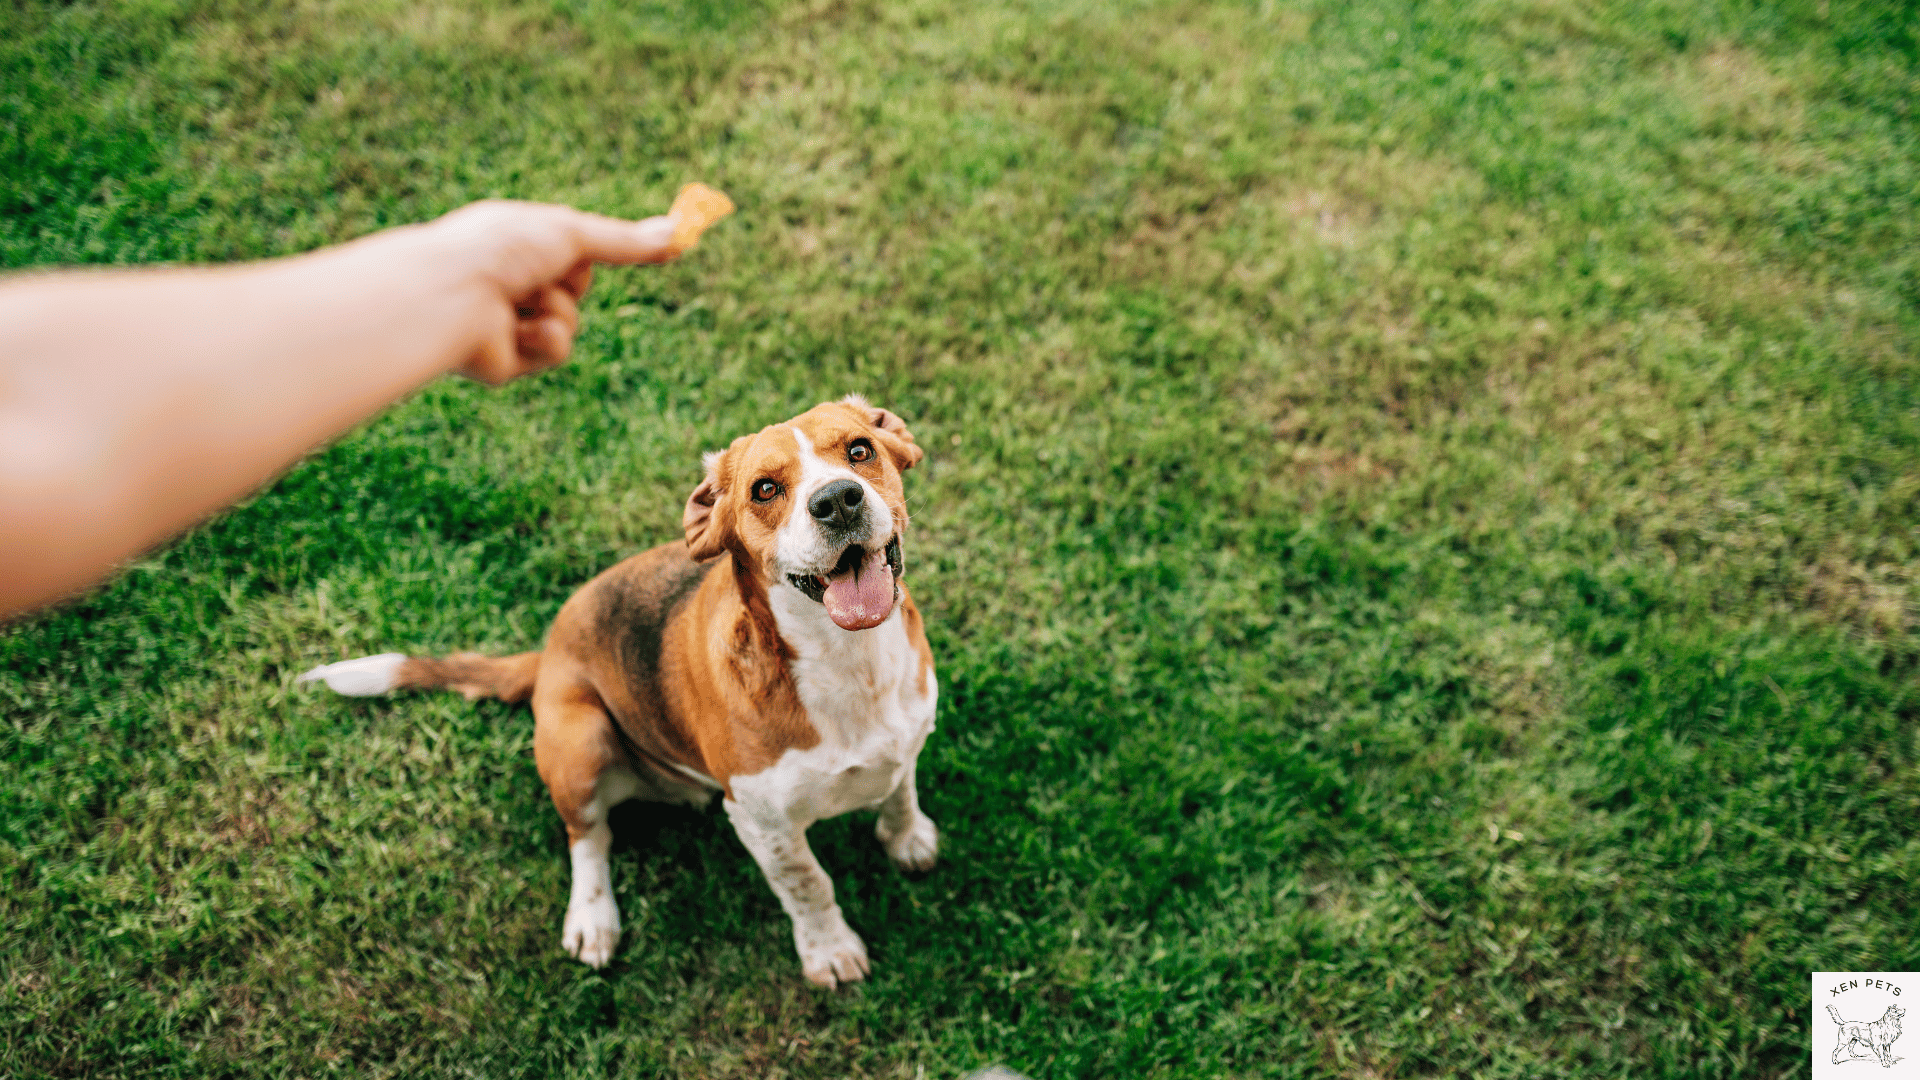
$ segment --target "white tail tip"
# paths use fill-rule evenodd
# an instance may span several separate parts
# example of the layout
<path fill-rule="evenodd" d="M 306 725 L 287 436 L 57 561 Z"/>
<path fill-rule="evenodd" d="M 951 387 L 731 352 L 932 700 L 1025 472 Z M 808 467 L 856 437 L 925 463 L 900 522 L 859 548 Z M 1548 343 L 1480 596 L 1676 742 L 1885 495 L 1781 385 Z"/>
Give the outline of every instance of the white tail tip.
<path fill-rule="evenodd" d="M 402 653 L 384 653 L 319 666 L 297 677 L 296 683 L 324 681 L 329 688 L 342 695 L 361 697 L 383 695 L 394 689 L 400 669 L 408 657 Z"/>

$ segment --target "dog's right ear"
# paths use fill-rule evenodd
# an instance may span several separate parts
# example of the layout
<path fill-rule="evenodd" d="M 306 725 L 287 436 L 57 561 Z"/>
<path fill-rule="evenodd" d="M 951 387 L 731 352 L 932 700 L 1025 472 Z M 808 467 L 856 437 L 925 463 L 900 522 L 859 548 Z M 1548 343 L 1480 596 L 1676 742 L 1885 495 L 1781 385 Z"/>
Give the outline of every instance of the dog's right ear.
<path fill-rule="evenodd" d="M 690 555 L 696 561 L 704 561 L 716 557 L 726 550 L 731 531 L 731 514 L 721 500 L 726 490 L 726 452 L 715 451 L 704 455 L 705 477 L 689 496 L 683 512 L 683 530 Z"/>
<path fill-rule="evenodd" d="M 924 457 L 924 451 L 915 444 L 914 437 L 901 417 L 890 410 L 874 406 L 862 395 L 850 394 L 840 400 L 842 404 L 851 406 L 860 411 L 866 421 L 881 437 L 880 441 L 894 459 L 897 468 L 904 471 L 919 463 Z"/>

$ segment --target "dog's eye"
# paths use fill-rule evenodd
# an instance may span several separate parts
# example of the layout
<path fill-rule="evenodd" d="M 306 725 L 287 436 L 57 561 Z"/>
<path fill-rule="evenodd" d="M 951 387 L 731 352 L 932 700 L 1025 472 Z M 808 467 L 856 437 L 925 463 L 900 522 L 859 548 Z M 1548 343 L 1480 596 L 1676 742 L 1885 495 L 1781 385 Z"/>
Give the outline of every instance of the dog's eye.
<path fill-rule="evenodd" d="M 871 443 L 865 439 L 858 439 L 850 444 L 847 452 L 849 460 L 854 463 L 862 463 L 872 459 L 874 451 Z"/>
<path fill-rule="evenodd" d="M 770 479 L 763 479 L 756 482 L 751 489 L 752 498 L 757 502 L 768 502 L 778 493 L 778 485 Z"/>

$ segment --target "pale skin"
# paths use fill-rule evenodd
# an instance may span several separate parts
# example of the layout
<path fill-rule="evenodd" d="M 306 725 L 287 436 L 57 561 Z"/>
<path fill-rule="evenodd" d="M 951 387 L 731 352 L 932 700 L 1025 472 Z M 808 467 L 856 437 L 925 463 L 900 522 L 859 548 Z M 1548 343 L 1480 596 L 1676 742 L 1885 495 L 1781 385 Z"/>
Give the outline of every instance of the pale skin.
<path fill-rule="evenodd" d="M 593 265 L 653 263 L 675 256 L 673 216 L 630 222 L 540 203 L 476 202 L 427 224 L 397 228 L 308 255 L 225 268 L 44 273 L 0 278 L 0 618 L 57 600 L 105 577 L 118 565 L 258 487 L 309 451 L 434 378 L 453 371 L 493 385 L 564 362 L 571 350 Z"/>

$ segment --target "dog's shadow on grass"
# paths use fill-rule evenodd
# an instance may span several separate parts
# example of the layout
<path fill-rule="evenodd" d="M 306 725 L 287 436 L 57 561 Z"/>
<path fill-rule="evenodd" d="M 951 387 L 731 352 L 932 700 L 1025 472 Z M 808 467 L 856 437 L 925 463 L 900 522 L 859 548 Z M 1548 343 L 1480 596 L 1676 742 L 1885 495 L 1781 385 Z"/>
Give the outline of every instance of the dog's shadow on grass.
<path fill-rule="evenodd" d="M 612 807 L 608 814 L 608 824 L 613 835 L 612 853 L 616 856 L 631 852 L 645 863 L 665 858 L 677 870 L 702 870 L 711 858 L 720 855 L 728 841 L 730 826 L 717 800 L 699 808 L 676 804 L 630 800 Z"/>
<path fill-rule="evenodd" d="M 658 880 L 693 875 L 706 879 L 741 876 L 758 882 L 760 876 L 756 863 L 738 840 L 718 798 L 701 807 L 632 800 L 614 806 L 607 815 L 613 836 L 612 857 L 632 861 Z M 872 815 L 855 813 L 817 822 L 807 833 L 813 848 L 839 882 L 842 876 L 886 874 L 892 870 L 879 844 L 871 839 Z M 916 881 L 926 874 L 909 874 Z"/>

